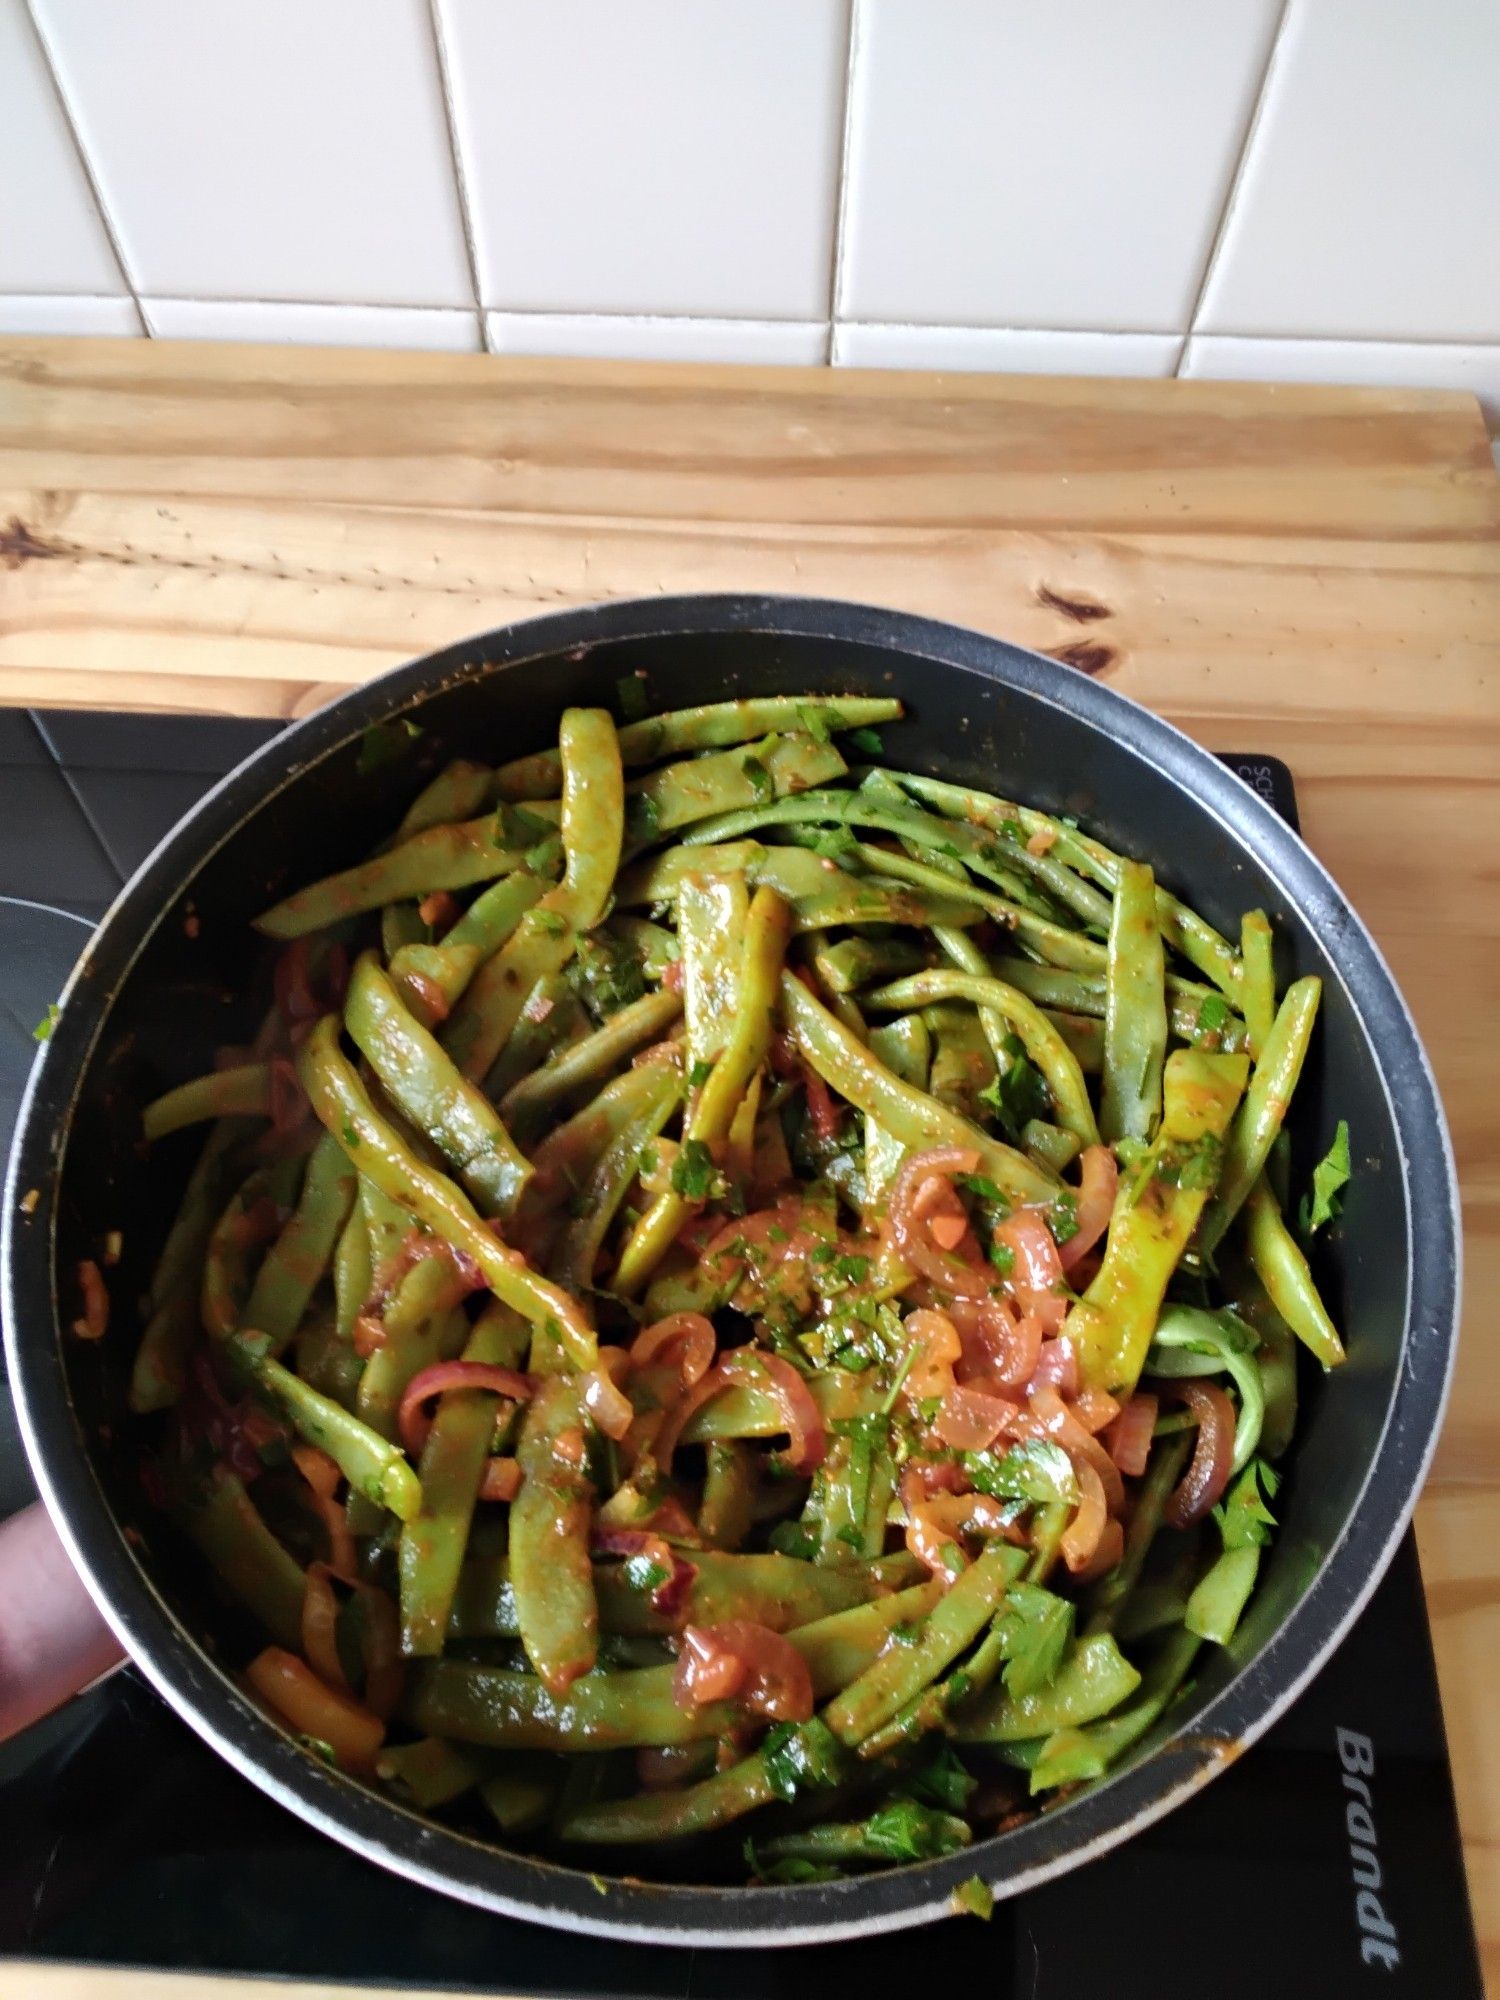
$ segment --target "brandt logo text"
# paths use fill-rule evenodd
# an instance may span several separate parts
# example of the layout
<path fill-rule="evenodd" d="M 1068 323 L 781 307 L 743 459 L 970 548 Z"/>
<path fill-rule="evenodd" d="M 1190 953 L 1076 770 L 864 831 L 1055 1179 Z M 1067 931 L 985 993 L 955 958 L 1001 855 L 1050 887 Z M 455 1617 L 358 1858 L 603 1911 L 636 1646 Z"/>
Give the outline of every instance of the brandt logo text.
<path fill-rule="evenodd" d="M 1370 1780 L 1375 1768 L 1373 1742 L 1368 1736 L 1339 1727 L 1335 1730 L 1346 1796 L 1345 1819 L 1355 1889 L 1355 1913 L 1364 1963 L 1394 1970 L 1401 1964 L 1396 1932 L 1381 1902 L 1382 1872 L 1378 1854 Z"/>

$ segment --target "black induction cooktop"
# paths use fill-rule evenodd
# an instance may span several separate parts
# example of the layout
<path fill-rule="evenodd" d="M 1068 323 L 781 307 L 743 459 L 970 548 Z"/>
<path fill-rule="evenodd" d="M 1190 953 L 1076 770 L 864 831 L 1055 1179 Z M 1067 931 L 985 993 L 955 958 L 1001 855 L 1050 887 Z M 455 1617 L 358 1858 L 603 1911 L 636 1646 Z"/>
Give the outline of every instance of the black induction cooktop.
<path fill-rule="evenodd" d="M 938 1969 L 945 1989 L 995 2000 L 1302 2000 L 1302 1996 L 1399 1994 L 1454 2000 L 1482 1994 L 1417 1555 L 1409 1534 L 1389 1574 L 1334 1660 L 1269 1734 L 1199 1797 L 1101 1860 L 996 1909 L 988 1925 L 969 1918 L 861 1942 L 765 1953 L 635 1946 L 556 1932 L 473 1910 L 386 1874 L 307 1829 L 226 1766 L 128 1669 L 0 1751 L 0 1990 L 13 1990 L 4 1961 L 22 1957 L 441 1988 L 494 1995 L 660 1996 L 660 2000 L 731 2000 L 834 1983 L 869 2000 L 920 1994 Z M 8 1132 L 34 1047 L 30 1033 L 119 884 L 205 788 L 277 731 L 276 723 L 0 710 L 0 1144 Z M 0 1399 L 0 1515 L 26 1502 L 33 1492 L 8 1398 Z M 1291 777 L 1274 759 L 1245 755 L 1225 760 L 1293 820 Z"/>

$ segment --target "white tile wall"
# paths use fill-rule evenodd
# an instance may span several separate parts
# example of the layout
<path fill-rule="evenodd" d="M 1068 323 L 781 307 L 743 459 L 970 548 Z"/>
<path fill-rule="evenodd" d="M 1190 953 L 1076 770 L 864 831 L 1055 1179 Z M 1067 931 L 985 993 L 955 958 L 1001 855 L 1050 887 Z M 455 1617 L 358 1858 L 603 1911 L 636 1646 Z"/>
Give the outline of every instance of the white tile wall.
<path fill-rule="evenodd" d="M 603 359 L 819 365 L 827 360 L 829 329 L 825 322 L 771 321 L 729 319 L 494 313 L 485 315 L 490 350 L 519 355 L 548 355 Z"/>
<path fill-rule="evenodd" d="M 1485 0 L 1292 0 L 1286 31 L 1200 320 L 1203 330 L 1219 333 L 1491 342 L 1500 337 L 1500 3 Z"/>
<path fill-rule="evenodd" d="M 473 310 L 143 297 L 141 303 L 148 333 L 159 338 L 291 343 L 313 345 L 432 349 L 456 352 L 478 352 L 482 344 L 479 317 Z"/>
<path fill-rule="evenodd" d="M 1476 391 L 1500 425 L 1500 0 L 896 0 L 175 0 L 0 0 L 0 331 L 105 332 L 638 358 L 1436 384 Z"/>
<path fill-rule="evenodd" d="M 842 321 L 834 330 L 832 359 L 836 366 L 1059 374 L 1169 377 L 1173 374 L 1183 345 L 1180 334 L 1122 334 L 1004 328 L 873 324 Z"/>
<path fill-rule="evenodd" d="M 32 0 L 137 288 L 169 296 L 431 305 L 473 304 L 441 95 L 425 0 L 97 0 Z"/>
<path fill-rule="evenodd" d="M 486 306 L 551 311 L 826 319 L 847 31 L 846 0 L 537 0 L 437 0 L 454 87 L 458 137 L 470 195 L 482 298 Z"/>
<path fill-rule="evenodd" d="M 125 294 L 126 287 L 101 222 L 58 95 L 22 0 L 0 0 L 0 190 L 0 292 Z"/>
<path fill-rule="evenodd" d="M 997 4 L 992 0 L 862 0 L 838 311 L 853 319 L 1162 332 L 1186 325 L 1268 54 L 1278 0 L 1052 0 L 1052 4 Z"/>

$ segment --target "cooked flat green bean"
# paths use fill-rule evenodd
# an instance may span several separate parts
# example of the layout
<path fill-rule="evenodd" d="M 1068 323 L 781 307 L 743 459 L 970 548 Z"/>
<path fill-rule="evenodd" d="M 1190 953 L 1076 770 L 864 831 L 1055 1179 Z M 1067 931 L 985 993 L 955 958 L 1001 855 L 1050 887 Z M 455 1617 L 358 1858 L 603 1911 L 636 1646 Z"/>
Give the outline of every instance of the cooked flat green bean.
<path fill-rule="evenodd" d="M 790 928 L 789 909 L 774 889 L 757 889 L 747 915 L 737 986 L 738 1013 L 730 1034 L 685 1119 L 684 1155 L 696 1147 L 712 1172 L 713 1149 L 726 1143 L 736 1109 L 770 1049 L 778 984 Z M 656 1197 L 627 1240 L 614 1275 L 614 1287 L 626 1297 L 640 1289 L 691 1212 L 694 1196 L 675 1187 Z"/>
<path fill-rule="evenodd" d="M 620 755 L 626 767 L 644 764 L 669 756 L 746 744 L 769 733 L 812 728 L 809 715 L 816 715 L 818 726 L 831 732 L 870 727 L 900 718 L 901 702 L 891 698 L 847 696 L 775 697 L 747 699 L 670 712 L 627 724 L 618 731 Z M 494 789 L 498 797 L 515 800 L 543 799 L 557 794 L 563 773 L 560 752 L 550 749 L 510 761 L 495 772 Z"/>
<path fill-rule="evenodd" d="M 512 1213 L 533 1170 L 511 1138 L 502 1119 L 481 1091 L 458 1071 L 441 1045 L 407 1012 L 396 989 L 371 952 L 357 959 L 347 995 L 345 1019 L 348 1031 L 378 1077 L 386 1093 L 414 1127 L 428 1133 L 471 1198 L 489 1214 L 504 1216 Z"/>
<path fill-rule="evenodd" d="M 1326 1369 L 1340 1365 L 1346 1357 L 1344 1347 L 1322 1301 L 1305 1258 L 1286 1226 L 1275 1198 L 1262 1175 L 1251 1190 L 1245 1205 L 1247 1248 L 1255 1273 L 1279 1315 Z"/>
<path fill-rule="evenodd" d="M 1085 1383 L 1116 1393 L 1129 1393 L 1140 1374 L 1165 1292 L 1218 1174 L 1223 1138 L 1244 1089 L 1248 1066 L 1246 1057 L 1177 1050 L 1167 1060 L 1164 1079 L 1164 1111 L 1156 1141 L 1134 1174 L 1122 1177 L 1100 1270 L 1068 1317 L 1065 1328 L 1076 1346 Z"/>
<path fill-rule="evenodd" d="M 421 1504 L 421 1485 L 399 1449 L 331 1399 L 323 1396 L 269 1355 L 258 1352 L 248 1336 L 237 1336 L 233 1350 L 261 1389 L 271 1396 L 298 1432 L 332 1459 L 355 1489 L 405 1520 L 413 1518 Z"/>
<path fill-rule="evenodd" d="M 213 1072 L 172 1089 L 153 1101 L 142 1114 L 142 1130 L 149 1143 L 194 1123 L 233 1116 L 269 1116 L 273 1108 L 273 1073 L 271 1063 L 251 1063 Z"/>
<path fill-rule="evenodd" d="M 1190 1668 L 1202 1642 L 1181 1627 L 1165 1641 L 1143 1673 L 1135 1693 L 1118 1709 L 1082 1726 L 1065 1726 L 1046 1738 L 1003 1746 L 1002 1753 L 1031 1772 L 1031 1793 L 1100 1776 L 1150 1729 L 1172 1700 Z"/>
<path fill-rule="evenodd" d="M 931 1060 L 931 1036 L 921 1016 L 911 1012 L 894 1021 L 871 1030 L 867 1042 L 872 1057 L 901 1082 L 917 1090 L 926 1092 Z M 876 1203 L 887 1193 L 899 1170 L 906 1148 L 886 1130 L 874 1114 L 865 1114 L 865 1156 L 868 1199 Z"/>
<path fill-rule="evenodd" d="M 904 1082 L 883 1065 L 789 974 L 781 982 L 781 1006 L 800 1053 L 831 1088 L 882 1125 L 900 1145 L 914 1152 L 940 1146 L 961 1146 L 978 1154 L 981 1169 L 1013 1200 L 1046 1203 L 1057 1193 L 1057 1183 L 1024 1156 L 939 1104 L 934 1098 Z"/>
<path fill-rule="evenodd" d="M 1249 1047 L 1243 1023 L 1211 988 L 1169 973 L 1165 981 L 1170 1032 L 1183 1041 L 1233 1053 Z M 1006 956 L 993 961 L 989 969 L 1045 1007 L 1103 1019 L 1107 1008 L 1108 978 Z M 1210 1029 L 1203 1027 L 1205 1001 L 1211 1002 L 1208 1018 L 1219 1024 Z"/>
<path fill-rule="evenodd" d="M 270 1531 L 239 1478 L 223 1468 L 199 1498 L 184 1503 L 178 1516 L 184 1528 L 231 1594 L 241 1601 L 280 1644 L 300 1648 L 305 1579 L 303 1568 Z"/>
<path fill-rule="evenodd" d="M 673 1699 L 674 1666 L 574 1675 L 562 1686 L 532 1676 L 450 1660 L 420 1670 L 406 1707 L 407 1719 L 421 1729 L 489 1747 L 561 1750 L 670 1746 L 723 1735 L 735 1728 L 741 1713 L 732 1701 L 685 1709 Z M 926 1616 L 930 1625 L 942 1586 L 928 1582 L 880 1600 L 855 1606 L 788 1630 L 787 1637 L 806 1660 L 816 1697 L 824 1697 L 874 1669 L 894 1628 Z"/>
<path fill-rule="evenodd" d="M 1159 1123 L 1168 1028 L 1163 944 L 1156 920 L 1154 875 L 1147 864 L 1121 861 L 1109 935 L 1104 1050 L 1100 1128 L 1107 1141 L 1149 1141 Z"/>
<path fill-rule="evenodd" d="M 493 1437 L 498 1398 L 487 1390 L 459 1388 L 446 1391 L 438 1402 L 419 1466 L 422 1496 L 421 1510 L 404 1521 L 398 1553 L 402 1653 L 409 1657 L 437 1656 L 442 1652 L 477 1497 Z M 466 1361 L 514 1366 L 517 1358 L 514 1330 L 493 1316 L 476 1327 L 463 1352 Z"/>
<path fill-rule="evenodd" d="M 627 831 L 636 844 L 645 844 L 684 825 L 768 799 L 780 799 L 843 776 L 847 767 L 837 749 L 804 733 L 772 734 L 744 748 L 711 753 L 666 766 L 627 788 Z"/>
<path fill-rule="evenodd" d="M 484 1088 L 492 1099 L 501 1100 L 512 1086 L 553 1053 L 586 1038 L 591 1031 L 587 1014 L 562 972 L 552 972 L 540 977 L 531 989 L 497 1059 L 489 1072 Z"/>
<path fill-rule="evenodd" d="M 454 759 L 437 772 L 411 803 L 391 838 L 382 844 L 380 851 L 388 851 L 414 835 L 435 826 L 465 819 L 478 812 L 488 799 L 494 777 L 488 767 L 466 759 Z"/>
<path fill-rule="evenodd" d="M 1017 1742 L 1095 1721 L 1127 1700 L 1141 1686 L 1142 1675 L 1122 1656 L 1113 1637 L 1106 1632 L 1081 1640 L 1059 1669 L 1049 1686 L 1019 1697 L 1002 1688 L 992 1688 L 955 1716 L 951 1730 L 958 1741 L 997 1744 Z"/>
<path fill-rule="evenodd" d="M 891 773 L 905 789 L 937 806 L 940 811 L 1001 829 L 1016 823 L 1029 840 L 1038 837 L 1047 844 L 1045 852 L 1113 893 L 1122 856 L 1062 819 L 1031 807 L 1014 805 L 970 789 L 907 772 Z M 1239 983 L 1239 961 L 1229 943 L 1195 911 L 1158 887 L 1156 910 L 1164 939 L 1208 977 L 1225 995 L 1236 996 Z"/>
<path fill-rule="evenodd" d="M 692 874 L 743 874 L 752 887 L 773 887 L 790 905 L 796 931 L 820 930 L 840 925 L 964 925 L 978 922 L 984 910 L 983 892 L 967 893 L 960 884 L 931 870 L 922 870 L 922 887 L 937 893 L 917 894 L 902 881 L 885 880 L 908 866 L 901 857 L 871 848 L 862 854 L 873 872 L 853 875 L 829 859 L 802 848 L 773 848 L 746 841 L 714 846 L 672 848 L 633 865 L 619 879 L 616 898 L 622 907 L 677 902 L 683 881 Z"/>
<path fill-rule="evenodd" d="M 903 1011 L 953 997 L 970 1001 L 982 1010 L 994 1014 L 1021 1039 L 1028 1057 L 1041 1072 L 1054 1103 L 1058 1124 L 1077 1135 L 1083 1145 L 1098 1144 L 1099 1134 L 1081 1070 L 1065 1041 L 1038 1007 L 1018 990 L 991 976 L 956 969 L 936 968 L 891 983 L 860 996 L 867 1007 Z"/>
<path fill-rule="evenodd" d="M 543 1383 L 526 1410 L 516 1454 L 523 1480 L 510 1514 L 510 1570 L 521 1642 L 549 1701 L 556 1701 L 594 1665 L 597 1653 L 598 1613 L 587 1540 L 595 1495 L 577 1460 L 566 1448 L 574 1438 L 582 1445 L 584 1408 L 577 1378 L 556 1375 Z M 465 1734 L 433 1724 L 438 1733 Z"/>
<path fill-rule="evenodd" d="M 1262 1043 L 1242 1104 L 1227 1137 L 1223 1169 L 1217 1191 L 1199 1223 L 1195 1243 L 1200 1256 L 1211 1256 L 1265 1167 L 1301 1073 L 1321 997 L 1321 979 L 1311 976 L 1297 980 L 1288 990 Z"/>
<path fill-rule="evenodd" d="M 921 1566 L 903 1553 L 874 1562 L 829 1569 L 776 1553 L 734 1554 L 707 1549 L 693 1551 L 694 1576 L 680 1606 L 669 1612 L 658 1610 L 653 1601 L 655 1582 L 623 1563 L 596 1562 L 593 1576 L 602 1632 L 637 1636 L 672 1633 L 688 1624 L 711 1624 L 745 1618 L 777 1632 L 804 1626 L 916 1582 Z M 471 1557 L 464 1565 L 450 1621 L 450 1633 L 457 1637 L 518 1636 L 519 1630 L 514 1594 L 505 1557 Z"/>
<path fill-rule="evenodd" d="M 407 943 L 390 955 L 390 976 L 410 1010 L 428 1028 L 445 1019 L 465 991 L 480 963 L 509 939 L 521 917 L 541 899 L 551 885 L 548 875 L 523 867 L 494 883 L 479 896 L 436 944 Z M 558 856 L 547 855 L 549 873 L 555 867 Z"/>
<path fill-rule="evenodd" d="M 620 754 L 613 723 L 603 710 L 571 709 L 565 712 L 560 727 L 563 784 L 561 826 L 565 860 L 563 880 L 522 915 L 513 933 L 477 971 L 447 1027 L 443 1042 L 466 1076 L 482 1081 L 500 1052 L 537 980 L 560 970 L 572 956 L 579 936 L 599 922 L 613 893 L 623 837 L 624 801 Z"/>
<path fill-rule="evenodd" d="M 285 940 L 305 936 L 356 915 L 441 890 L 457 890 L 504 875 L 526 864 L 531 849 L 521 845 L 507 845 L 504 828 L 493 813 L 467 822 L 430 827 L 382 854 L 314 883 L 284 899 L 254 920 L 264 935 Z"/>
<path fill-rule="evenodd" d="M 1120 1561 L 1093 1586 L 1088 1602 L 1088 1614 L 1081 1631 L 1084 1639 L 1115 1629 L 1139 1579 L 1141 1569 L 1160 1526 L 1166 1500 L 1177 1485 L 1187 1459 L 1190 1439 L 1181 1434 L 1161 1440 L 1154 1448 L 1125 1532 L 1125 1546 Z"/>
<path fill-rule="evenodd" d="M 749 888 L 743 871 L 722 873 L 690 872 L 682 877 L 676 900 L 676 918 L 680 949 L 689 1067 L 714 1060 L 722 1051 L 736 1012 L 740 950 L 749 908 Z"/>
<path fill-rule="evenodd" d="M 527 1120 L 587 1085 L 602 1083 L 628 1057 L 665 1035 L 683 1011 L 682 997 L 665 988 L 624 1006 L 592 1034 L 564 1049 L 554 1050 L 540 1066 L 510 1088 L 501 1101 L 502 1116 L 514 1122 Z"/>
<path fill-rule="evenodd" d="M 382 1317 L 383 1340 L 366 1362 L 359 1381 L 355 1408 L 360 1420 L 386 1438 L 395 1438 L 400 1401 L 409 1382 L 425 1367 L 437 1361 L 457 1358 L 466 1335 L 467 1323 L 455 1309 L 465 1287 L 444 1258 L 427 1258 L 413 1266 L 402 1278 Z"/>
<path fill-rule="evenodd" d="M 152 1277 L 147 1304 L 149 1315 L 133 1364 L 129 1394 L 130 1408 L 140 1415 L 175 1405 L 186 1383 L 189 1351 L 200 1330 L 200 1274 L 216 1224 L 245 1168 L 238 1149 L 249 1127 L 240 1120 L 228 1120 L 213 1129 L 189 1178 L 182 1200 Z"/>
<path fill-rule="evenodd" d="M 887 1648 L 829 1704 L 822 1719 L 838 1740 L 853 1746 L 891 1720 L 968 1647 L 987 1624 L 1025 1563 L 1024 1552 L 1002 1545 L 990 1545 L 940 1596 L 911 1646 Z"/>
<path fill-rule="evenodd" d="M 346 1340 L 352 1332 L 353 1326 L 371 1292 L 373 1275 L 369 1234 L 361 1204 L 356 1197 L 335 1247 L 333 1269 L 337 1332 Z"/>
<path fill-rule="evenodd" d="M 378 1114 L 350 1064 L 339 1052 L 336 1019 L 327 1015 L 315 1027 L 298 1050 L 298 1071 L 316 1114 L 341 1143 L 361 1172 L 423 1225 L 471 1259 L 497 1296 L 536 1323 L 553 1322 L 572 1360 L 580 1367 L 592 1366 L 597 1354 L 596 1338 L 578 1303 L 533 1270 L 482 1222 L 462 1191 L 451 1181 L 416 1158 L 389 1123 Z"/>
<path fill-rule="evenodd" d="M 952 877 L 966 881 L 965 867 L 1002 890 L 1008 898 L 1049 919 L 1060 914 L 1051 899 L 1039 895 L 1025 876 L 1009 865 L 1010 853 L 990 838 L 915 810 L 895 786 L 885 795 L 867 785 L 855 792 L 801 793 L 774 803 L 759 803 L 716 817 L 685 837 L 690 842 L 733 841 L 767 828 L 780 826 L 807 829 L 820 824 L 847 828 L 856 825 L 900 838 L 914 857 Z"/>
<path fill-rule="evenodd" d="M 200 1312 L 204 1330 L 215 1340 L 225 1339 L 239 1326 L 251 1285 L 251 1271 L 257 1247 L 275 1233 L 280 1221 L 279 1196 L 288 1196 L 295 1183 L 296 1164 L 284 1161 L 277 1169 L 257 1169 L 249 1175 L 230 1200 L 213 1227 L 204 1249 L 200 1294 Z"/>
<path fill-rule="evenodd" d="M 437 1737 L 428 1736 L 407 1744 L 383 1746 L 376 1759 L 376 1776 L 395 1785 L 396 1790 L 420 1810 L 430 1811 L 463 1795 L 483 1779 L 491 1767 L 484 1756 Z"/>
<path fill-rule="evenodd" d="M 1271 1032 L 1275 1010 L 1275 983 L 1272 930 L 1264 912 L 1256 910 L 1247 913 L 1242 920 L 1241 951 L 1241 1011 L 1245 1020 L 1251 1053 L 1258 1059 Z"/>
<path fill-rule="evenodd" d="M 324 1134 L 309 1157 L 297 1207 L 262 1261 L 244 1308 L 243 1323 L 270 1337 L 273 1353 L 280 1354 L 293 1337 L 326 1270 L 355 1200 L 356 1176 L 341 1147 Z"/>
<path fill-rule="evenodd" d="M 575 1295 L 593 1289 L 597 1262 L 604 1238 L 641 1166 L 643 1154 L 663 1128 L 681 1099 L 682 1079 L 677 1064 L 663 1061 L 643 1068 L 639 1110 L 605 1148 L 574 1198 L 576 1210 L 552 1253 L 559 1281 Z"/>

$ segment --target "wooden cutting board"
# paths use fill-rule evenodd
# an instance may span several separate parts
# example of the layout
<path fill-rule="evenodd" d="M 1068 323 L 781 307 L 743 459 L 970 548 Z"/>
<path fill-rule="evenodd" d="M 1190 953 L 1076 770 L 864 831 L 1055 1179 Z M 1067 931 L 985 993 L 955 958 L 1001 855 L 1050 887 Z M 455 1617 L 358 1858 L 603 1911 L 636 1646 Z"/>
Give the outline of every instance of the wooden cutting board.
<path fill-rule="evenodd" d="M 292 716 L 410 656 L 531 613 L 614 596 L 719 589 L 838 595 L 945 617 L 1036 647 L 1154 707 L 1210 747 L 1279 753 L 1295 771 L 1307 835 L 1372 926 L 1415 1008 L 1447 1102 L 1465 1195 L 1469 1318 L 1450 1415 L 1418 1523 L 1472 1886 L 1492 1983 L 1500 1972 L 1500 1352 L 1491 1317 L 1500 1288 L 1500 1094 L 1493 1028 L 1500 1009 L 1500 488 L 1476 404 L 1469 395 L 1260 385 L 594 364 L 288 348 L 15 339 L 0 342 L 0 701 Z M 69 1992 L 117 1990 L 104 1974 L 79 1974 Z"/>

